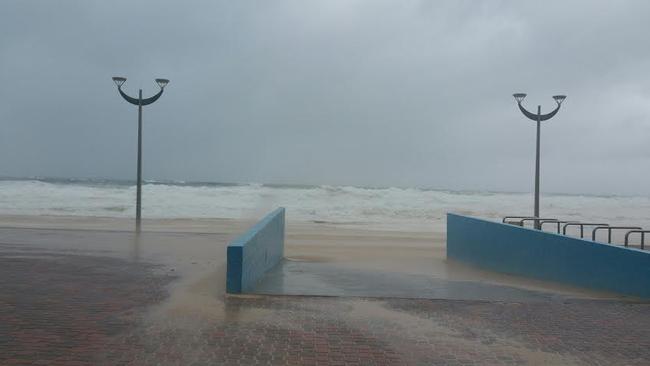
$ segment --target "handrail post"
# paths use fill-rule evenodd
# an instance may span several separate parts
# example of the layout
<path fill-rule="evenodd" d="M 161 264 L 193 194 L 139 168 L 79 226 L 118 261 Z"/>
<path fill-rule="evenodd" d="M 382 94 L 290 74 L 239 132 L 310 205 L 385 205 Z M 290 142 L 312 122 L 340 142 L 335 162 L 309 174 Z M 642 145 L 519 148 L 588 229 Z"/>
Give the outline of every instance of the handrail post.
<path fill-rule="evenodd" d="M 631 232 L 640 232 L 644 230 L 640 227 L 634 226 L 599 226 L 595 228 L 594 228 L 592 232 L 592 241 L 596 241 L 596 236 L 597 230 L 602 229 L 607 229 L 608 231 L 608 243 L 611 244 L 611 233 L 613 229 L 621 230 L 625 229 L 630 230 L 626 235 L 630 233 Z"/>
<path fill-rule="evenodd" d="M 645 232 L 642 231 L 641 234 L 641 250 L 643 250 L 645 245 Z"/>
<path fill-rule="evenodd" d="M 596 241 L 596 233 L 598 229 L 600 229 L 609 228 L 606 226 L 596 226 L 592 231 L 592 241 Z"/>
<path fill-rule="evenodd" d="M 639 233 L 641 234 L 641 238 L 640 249 L 643 250 L 645 249 L 645 233 L 650 233 L 650 230 L 645 230 L 638 228 L 640 229 L 637 229 L 631 230 L 626 233 L 625 238 L 624 246 L 628 248 L 629 242 L 629 236 L 634 233 Z"/>
<path fill-rule="evenodd" d="M 558 227 L 558 235 L 559 233 L 559 228 L 560 220 L 554 219 L 539 219 L 539 230 L 541 230 L 543 229 L 543 225 L 549 223 L 557 223 Z"/>
<path fill-rule="evenodd" d="M 603 223 L 596 223 L 588 222 L 590 223 L 580 222 L 566 222 L 564 226 L 563 225 L 563 230 L 562 232 L 565 236 L 567 233 L 567 228 L 570 226 L 576 226 L 580 227 L 580 237 L 584 239 L 584 227 L 587 226 L 600 226 L 605 227 L 609 226 L 609 224 Z"/>

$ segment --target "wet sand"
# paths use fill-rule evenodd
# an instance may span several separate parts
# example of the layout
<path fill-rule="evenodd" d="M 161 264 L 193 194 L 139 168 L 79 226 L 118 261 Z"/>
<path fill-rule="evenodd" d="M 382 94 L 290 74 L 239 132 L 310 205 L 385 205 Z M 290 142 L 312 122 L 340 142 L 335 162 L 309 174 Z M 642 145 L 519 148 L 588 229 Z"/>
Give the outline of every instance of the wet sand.
<path fill-rule="evenodd" d="M 59 249 L 103 252 L 137 260 L 161 262 L 182 275 L 172 298 L 185 298 L 182 293 L 191 289 L 196 293 L 223 296 L 225 289 L 225 255 L 227 243 L 250 227 L 257 220 L 213 219 L 143 219 L 141 236 L 133 235 L 133 220 L 120 218 L 106 218 L 63 216 L 0 216 L 0 228 L 14 228 L 24 228 L 12 240 L 18 243 L 22 241 Z M 385 272 L 407 275 L 428 275 L 442 280 L 469 281 L 509 286 L 529 290 L 542 291 L 580 298 L 620 298 L 614 294 L 599 292 L 483 270 L 446 259 L 445 234 L 441 228 L 432 227 L 430 232 L 368 229 L 361 225 L 303 222 L 287 222 L 285 256 L 290 261 L 306 263 L 330 263 L 339 267 L 357 270 Z"/>
<path fill-rule="evenodd" d="M 623 298 L 616 294 L 579 288 L 572 286 L 488 271 L 458 262 L 446 259 L 446 234 L 443 228 L 432 227 L 430 232 L 415 231 L 373 230 L 332 224 L 290 223 L 287 227 L 286 249 L 285 256 L 289 261 L 320 263 L 331 264 L 337 268 L 357 271 L 391 273 L 409 276 L 413 275 L 428 276 L 439 280 L 464 281 L 513 287 L 526 290 L 546 292 L 576 298 Z"/>

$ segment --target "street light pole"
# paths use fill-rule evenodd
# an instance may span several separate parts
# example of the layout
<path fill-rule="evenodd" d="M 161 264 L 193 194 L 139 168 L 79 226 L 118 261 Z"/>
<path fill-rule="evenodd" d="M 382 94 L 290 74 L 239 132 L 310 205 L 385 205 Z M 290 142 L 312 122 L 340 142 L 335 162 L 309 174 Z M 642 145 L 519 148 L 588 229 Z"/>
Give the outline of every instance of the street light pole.
<path fill-rule="evenodd" d="M 535 182 L 535 190 L 534 195 L 535 193 L 534 208 L 534 216 L 539 218 L 539 195 L 540 173 L 540 144 L 541 122 L 541 105 L 538 105 L 537 117 L 537 121 L 536 146 L 536 159 Z"/>
<path fill-rule="evenodd" d="M 557 114 L 563 101 L 567 97 L 564 95 L 557 95 L 553 97 L 557 104 L 556 108 L 550 113 L 543 115 L 541 113 L 541 105 L 538 105 L 537 114 L 534 114 L 528 111 L 522 106 L 522 101 L 527 95 L 523 93 L 517 93 L 513 95 L 517 102 L 519 108 L 524 115 L 530 119 L 536 121 L 537 126 L 536 143 L 535 183 L 534 212 L 534 217 L 540 217 L 539 212 L 539 203 L 540 171 L 540 145 L 541 123 L 543 121 L 548 120 Z M 540 230 L 540 224 L 538 220 L 535 220 L 535 228 Z"/>
<path fill-rule="evenodd" d="M 138 108 L 138 137 L 137 160 L 137 178 L 136 201 L 136 228 L 139 232 L 140 227 L 141 217 L 141 191 L 142 169 L 142 89 L 139 89 Z"/>
<path fill-rule="evenodd" d="M 139 94 L 137 99 L 129 96 L 122 91 L 121 87 L 127 79 L 123 77 L 112 77 L 113 80 L 117 86 L 120 94 L 127 102 L 138 106 L 138 136 L 137 159 L 137 177 L 136 200 L 136 231 L 140 231 L 141 224 L 142 180 L 142 107 L 151 104 L 161 97 L 165 87 L 169 83 L 169 79 L 155 79 L 161 90 L 155 95 L 149 98 L 145 99 L 142 98 L 142 89 L 139 90 Z"/>

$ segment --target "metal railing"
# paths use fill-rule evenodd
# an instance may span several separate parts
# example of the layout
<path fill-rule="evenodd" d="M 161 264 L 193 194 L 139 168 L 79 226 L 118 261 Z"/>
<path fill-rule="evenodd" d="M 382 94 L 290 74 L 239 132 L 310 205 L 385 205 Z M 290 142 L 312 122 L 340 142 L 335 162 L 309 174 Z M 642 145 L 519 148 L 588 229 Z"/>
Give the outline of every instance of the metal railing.
<path fill-rule="evenodd" d="M 532 216 L 505 216 L 502 221 L 502 223 L 512 224 L 513 225 L 517 225 L 521 226 L 521 223 L 517 221 L 516 222 L 510 221 L 508 220 L 512 220 L 514 219 L 518 220 L 525 219 L 536 219 L 536 217 Z"/>
<path fill-rule="evenodd" d="M 529 218 L 524 218 L 520 220 L 519 221 L 519 226 L 524 226 L 524 223 L 527 221 L 533 221 L 536 223 L 536 227 L 538 222 L 546 221 L 551 222 L 557 222 L 558 220 L 554 218 L 547 218 L 531 217 L 527 217 Z"/>
<path fill-rule="evenodd" d="M 555 218 L 544 218 L 532 216 L 506 216 L 502 218 L 502 223 L 510 224 L 512 225 L 523 226 L 526 221 L 539 221 L 540 230 L 544 224 L 553 223 L 557 224 L 558 227 L 557 232 L 559 235 L 560 231 L 560 225 L 563 223 L 568 223 L 573 221 L 559 220 Z"/>
<path fill-rule="evenodd" d="M 645 233 L 650 233 L 650 230 L 643 230 L 637 229 L 639 230 L 632 230 L 628 231 L 625 235 L 625 239 L 624 246 L 627 247 L 628 245 L 629 235 L 633 233 L 640 233 L 641 235 L 640 249 L 644 250 Z"/>
<path fill-rule="evenodd" d="M 608 233 L 608 243 L 612 244 L 611 243 L 611 236 L 612 230 L 625 230 L 623 229 L 632 230 L 642 230 L 642 228 L 641 227 L 629 226 L 598 226 L 592 230 L 592 241 L 596 241 L 596 232 L 601 229 L 607 229 Z"/>
<path fill-rule="evenodd" d="M 561 232 L 561 224 L 564 224 L 577 223 L 573 221 L 569 221 L 553 219 L 551 220 L 542 220 L 540 224 L 540 230 L 542 230 L 544 224 L 553 223 L 557 225 L 557 234 L 560 234 Z"/>
<path fill-rule="evenodd" d="M 563 226 L 562 233 L 564 235 L 566 235 L 566 230 L 568 226 L 579 226 L 580 228 L 580 237 L 584 239 L 584 226 L 609 226 L 609 224 L 603 223 L 588 223 L 572 222 L 568 222 Z"/>
<path fill-rule="evenodd" d="M 608 234 L 607 243 L 612 244 L 612 230 L 628 230 L 625 235 L 624 246 L 629 247 L 630 234 L 641 233 L 640 249 L 645 250 L 645 234 L 650 232 L 650 231 L 637 226 L 612 226 L 606 223 L 600 223 L 560 220 L 556 218 L 544 218 L 532 216 L 506 216 L 501 220 L 504 223 L 523 227 L 527 221 L 534 221 L 536 229 L 542 230 L 543 226 L 549 224 L 553 224 L 557 225 L 557 234 L 567 235 L 567 227 L 576 226 L 580 228 L 580 238 L 584 238 L 585 227 L 594 227 L 592 231 L 591 240 L 596 242 L 596 235 L 599 230 L 607 230 Z"/>

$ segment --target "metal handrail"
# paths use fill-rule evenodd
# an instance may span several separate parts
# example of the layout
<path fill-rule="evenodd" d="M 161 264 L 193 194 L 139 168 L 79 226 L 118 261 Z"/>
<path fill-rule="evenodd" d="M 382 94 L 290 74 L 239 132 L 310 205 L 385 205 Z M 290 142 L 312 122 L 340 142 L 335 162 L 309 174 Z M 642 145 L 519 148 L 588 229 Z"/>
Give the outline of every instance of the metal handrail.
<path fill-rule="evenodd" d="M 505 223 L 514 224 L 514 222 L 507 222 L 508 220 L 513 219 L 534 219 L 537 217 L 531 216 L 505 216 L 502 221 L 502 223 Z"/>
<path fill-rule="evenodd" d="M 560 225 L 563 223 L 575 223 L 574 221 L 558 220 L 555 219 L 551 220 L 542 220 L 540 224 L 540 231 L 545 223 L 553 223 L 557 224 L 557 234 L 560 234 L 561 230 L 560 229 Z"/>
<path fill-rule="evenodd" d="M 555 219 L 542 219 L 544 220 L 540 220 L 539 227 L 540 230 L 543 230 L 543 225 L 547 223 L 557 224 L 558 228 L 558 234 L 559 232 L 559 227 L 561 220 Z"/>
<path fill-rule="evenodd" d="M 628 245 L 628 243 L 629 235 L 633 233 L 641 233 L 641 244 L 640 248 L 643 250 L 644 249 L 644 245 L 645 233 L 650 233 L 650 230 L 631 230 L 627 232 L 625 236 L 625 242 L 624 246 L 627 247 Z"/>
<path fill-rule="evenodd" d="M 566 235 L 566 228 L 569 226 L 580 226 L 580 237 L 584 239 L 584 226 L 604 226 L 608 228 L 609 224 L 603 223 L 588 223 L 572 222 L 568 222 L 563 226 L 562 233 L 564 235 Z"/>
<path fill-rule="evenodd" d="M 524 218 L 519 221 L 519 226 L 523 226 L 525 221 L 534 221 L 538 222 L 541 221 L 548 221 L 557 222 L 558 220 L 554 218 L 547 218 L 531 217 L 527 217 L 529 218 Z"/>
<path fill-rule="evenodd" d="M 608 231 L 608 243 L 612 244 L 611 243 L 611 233 L 613 229 L 619 229 L 638 230 L 642 230 L 642 228 L 640 227 L 628 226 L 598 226 L 592 230 L 592 241 L 596 241 L 596 234 L 597 230 L 602 229 L 607 229 Z"/>

